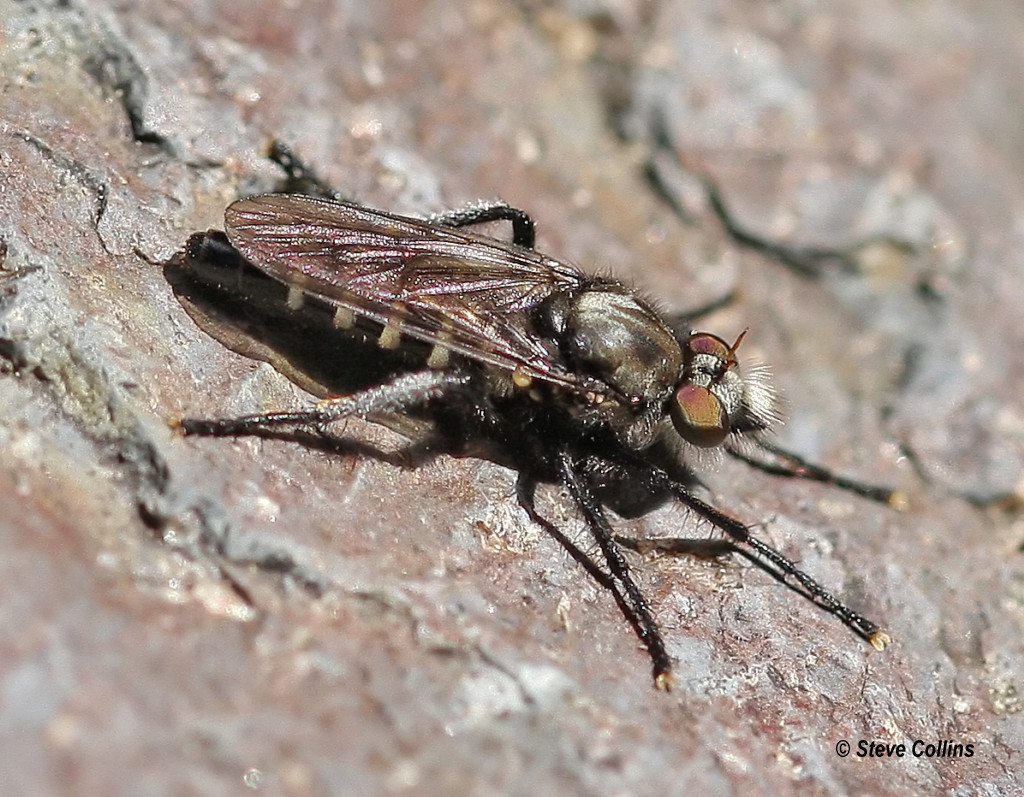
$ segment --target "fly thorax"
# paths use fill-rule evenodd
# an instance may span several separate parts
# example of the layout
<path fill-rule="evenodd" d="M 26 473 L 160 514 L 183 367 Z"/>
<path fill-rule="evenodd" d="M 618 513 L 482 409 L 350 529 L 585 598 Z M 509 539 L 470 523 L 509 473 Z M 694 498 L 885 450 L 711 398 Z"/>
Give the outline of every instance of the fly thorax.
<path fill-rule="evenodd" d="M 679 344 L 668 328 L 651 308 L 615 282 L 594 286 L 574 296 L 567 310 L 562 340 L 568 357 L 575 367 L 609 386 L 616 395 L 609 398 L 640 410 L 645 407 L 662 404 L 674 387 L 682 366 L 682 354 Z"/>

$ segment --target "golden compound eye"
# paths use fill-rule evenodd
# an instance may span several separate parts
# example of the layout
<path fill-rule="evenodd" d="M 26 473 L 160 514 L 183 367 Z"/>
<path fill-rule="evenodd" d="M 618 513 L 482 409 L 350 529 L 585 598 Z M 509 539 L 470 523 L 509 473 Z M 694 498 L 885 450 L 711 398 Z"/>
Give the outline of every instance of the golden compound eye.
<path fill-rule="evenodd" d="M 714 447 L 722 444 L 729 433 L 730 424 L 727 412 L 719 399 L 707 388 L 691 384 L 684 384 L 677 389 L 674 399 L 670 404 L 670 417 L 678 433 L 688 442 L 699 447 Z"/>

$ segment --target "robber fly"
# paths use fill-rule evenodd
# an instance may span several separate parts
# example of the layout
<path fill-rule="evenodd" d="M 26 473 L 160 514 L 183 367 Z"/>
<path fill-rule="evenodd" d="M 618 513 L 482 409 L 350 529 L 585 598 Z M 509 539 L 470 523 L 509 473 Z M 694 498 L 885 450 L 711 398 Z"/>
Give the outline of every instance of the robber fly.
<path fill-rule="evenodd" d="M 763 436 L 775 419 L 774 395 L 763 369 L 743 370 L 736 352 L 744 335 L 731 342 L 710 333 L 682 329 L 618 280 L 592 277 L 534 249 L 534 223 L 526 213 L 503 204 L 485 205 L 424 220 L 400 216 L 349 202 L 295 194 L 274 194 L 242 199 L 226 208 L 224 232 L 196 233 L 176 260 L 177 268 L 247 309 L 271 306 L 309 326 L 298 337 L 337 341 L 335 350 L 367 345 L 392 364 L 372 384 L 344 391 L 321 369 L 332 356 L 312 356 L 306 366 L 278 362 L 284 374 L 323 399 L 311 409 L 224 419 L 183 419 L 177 424 L 184 434 L 219 436 L 278 433 L 283 429 L 323 430 L 328 424 L 350 417 L 408 416 L 428 419 L 448 438 L 483 440 L 519 472 L 517 496 L 530 517 L 547 529 L 603 585 L 612 591 L 649 653 L 657 688 L 670 689 L 673 667 L 649 603 L 633 578 L 622 547 L 716 555 L 730 550 L 743 553 L 832 614 L 880 650 L 890 641 L 877 625 L 842 603 L 791 561 L 694 493 L 695 480 L 685 466 L 687 450 L 721 447 L 768 471 L 833 483 L 877 500 L 891 500 L 892 493 L 834 476 L 773 446 Z M 633 541 L 615 535 L 606 515 L 604 491 L 610 483 L 681 501 L 727 535 L 725 539 Z M 605 561 L 600 567 L 539 513 L 532 498 L 538 481 L 556 481 L 570 493 Z M 465 231 L 465 227 L 491 221 L 511 221 L 514 239 L 510 243 Z M 772 458 L 771 462 L 741 453 L 734 443 L 745 436 Z"/>

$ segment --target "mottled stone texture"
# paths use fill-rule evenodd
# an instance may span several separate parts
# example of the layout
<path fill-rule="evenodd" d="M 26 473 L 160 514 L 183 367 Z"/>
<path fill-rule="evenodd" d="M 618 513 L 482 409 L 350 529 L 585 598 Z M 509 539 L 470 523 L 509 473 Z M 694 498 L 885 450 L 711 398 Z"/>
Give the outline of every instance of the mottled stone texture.
<path fill-rule="evenodd" d="M 1020 792 L 1024 618 L 1022 237 L 1024 233 L 1024 20 L 1015 1 L 854 2 L 524 2 L 16 2 L 0 0 L 0 233 L 7 248 L 0 288 L 0 774 L 8 794 L 224 795 L 255 787 L 269 794 L 903 794 Z M 167 418 L 304 406 L 309 399 L 268 367 L 229 352 L 199 331 L 175 300 L 159 266 L 195 230 L 218 225 L 224 206 L 240 194 L 272 187 L 276 172 L 260 155 L 272 135 L 288 141 L 350 197 L 395 211 L 430 212 L 497 195 L 537 216 L 542 248 L 589 269 L 614 269 L 678 310 L 736 297 L 701 323 L 728 338 L 749 327 L 744 350 L 771 364 L 789 401 L 783 443 L 840 471 L 905 489 L 911 505 L 902 513 L 817 485 L 778 480 L 727 461 L 708 471 L 709 495 L 890 631 L 895 643 L 882 654 L 745 562 L 633 561 L 678 660 L 678 688 L 668 696 L 651 688 L 648 659 L 611 599 L 514 505 L 514 474 L 488 461 L 442 458 L 415 470 L 279 442 L 175 439 Z M 858 758 L 856 742 L 973 744 L 974 757 Z M 680 507 L 665 507 L 619 528 L 645 534 L 707 533 Z M 545 488 L 540 506 L 575 536 L 584 533 L 563 491 Z M 391 433 L 352 421 L 350 435 L 393 446 Z"/>

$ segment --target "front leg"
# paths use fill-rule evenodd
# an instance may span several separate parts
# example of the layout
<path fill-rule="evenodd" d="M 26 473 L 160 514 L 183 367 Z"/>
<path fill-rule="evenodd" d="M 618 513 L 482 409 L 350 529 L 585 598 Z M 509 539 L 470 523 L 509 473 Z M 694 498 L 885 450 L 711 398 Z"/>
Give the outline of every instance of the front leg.
<path fill-rule="evenodd" d="M 815 481 L 834 486 L 865 498 L 887 504 L 899 510 L 906 506 L 908 499 L 902 491 L 866 483 L 834 473 L 824 467 L 811 462 L 764 439 L 755 438 L 754 442 L 758 450 L 767 453 L 774 461 L 756 458 L 744 451 L 732 446 L 725 448 L 729 455 L 760 471 L 771 475 Z"/>
<path fill-rule="evenodd" d="M 617 458 L 620 465 L 629 469 L 652 488 L 668 492 L 728 536 L 727 545 L 710 543 L 703 550 L 704 555 L 711 554 L 716 556 L 728 553 L 731 547 L 834 616 L 878 650 L 884 649 L 892 639 L 874 623 L 842 602 L 780 552 L 753 535 L 745 524 L 717 509 L 693 494 L 689 486 L 673 478 L 670 474 L 632 454 L 621 452 Z M 695 545 L 692 540 L 672 538 L 667 539 L 634 542 L 627 547 L 640 550 L 695 554 Z"/>

